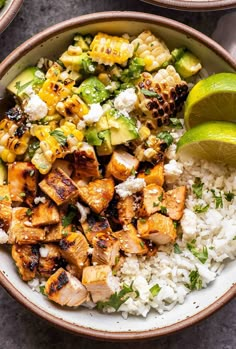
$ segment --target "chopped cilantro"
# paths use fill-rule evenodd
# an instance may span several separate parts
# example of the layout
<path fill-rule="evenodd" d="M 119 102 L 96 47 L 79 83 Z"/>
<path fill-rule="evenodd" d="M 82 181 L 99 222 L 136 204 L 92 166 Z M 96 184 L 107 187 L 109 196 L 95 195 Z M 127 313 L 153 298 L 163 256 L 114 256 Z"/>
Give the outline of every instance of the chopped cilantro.
<path fill-rule="evenodd" d="M 209 207 L 209 205 L 202 205 L 198 204 L 200 205 L 196 205 L 193 207 L 194 211 L 194 212 L 199 213 L 204 213 L 208 211 Z"/>
<path fill-rule="evenodd" d="M 142 223 L 146 223 L 146 219 L 145 218 L 141 218 L 138 220 Z"/>
<path fill-rule="evenodd" d="M 236 236 L 234 236 L 233 240 L 236 240 Z"/>
<path fill-rule="evenodd" d="M 22 85 L 21 86 L 21 82 L 19 81 L 16 82 L 15 87 L 17 91 L 17 95 L 18 95 L 22 92 L 29 86 L 32 84 L 33 80 L 30 80 L 30 81 Z"/>
<path fill-rule="evenodd" d="M 229 193 L 224 193 L 224 196 L 227 201 L 230 202 L 234 199 L 235 194 L 231 192 L 227 192 Z"/>
<path fill-rule="evenodd" d="M 150 288 L 150 293 L 151 293 L 153 297 L 158 296 L 156 295 L 160 292 L 161 288 L 158 284 L 156 284 Z"/>
<path fill-rule="evenodd" d="M 195 246 L 195 241 L 194 239 L 191 243 L 187 243 L 187 247 L 192 254 L 197 258 L 199 259 L 199 261 L 203 264 L 207 261 L 208 257 L 208 251 L 206 246 L 203 246 L 203 247 L 202 251 L 198 251 Z"/>
<path fill-rule="evenodd" d="M 170 126 L 177 129 L 182 129 L 183 127 L 181 121 L 177 118 L 170 118 Z"/>
<path fill-rule="evenodd" d="M 25 197 L 26 195 L 26 193 L 25 192 L 21 192 L 20 195 L 21 197 Z"/>
<path fill-rule="evenodd" d="M 160 212 L 163 214 L 167 214 L 167 208 L 163 206 L 160 207 Z"/>
<path fill-rule="evenodd" d="M 29 207 L 26 212 L 26 215 L 31 216 L 33 212 Z"/>
<path fill-rule="evenodd" d="M 136 172 L 134 168 L 134 166 L 131 171 L 131 175 L 134 176 L 135 176 Z"/>
<path fill-rule="evenodd" d="M 70 204 L 69 209 L 67 213 L 62 219 L 62 225 L 64 228 L 69 226 L 71 224 L 77 213 L 77 209 L 73 206 L 71 205 Z"/>
<path fill-rule="evenodd" d="M 223 208 L 223 200 L 221 194 L 217 195 L 216 196 L 215 190 L 212 189 L 211 191 L 215 200 L 215 206 L 216 210 L 218 208 Z"/>
<path fill-rule="evenodd" d="M 161 194 L 158 198 L 158 199 L 160 202 L 163 201 L 163 193 L 161 193 Z"/>
<path fill-rule="evenodd" d="M 97 303 L 97 308 L 98 310 L 102 310 L 105 307 L 111 307 L 115 309 L 117 311 L 124 302 L 130 297 L 129 294 L 133 292 L 132 284 L 129 286 L 125 284 L 124 283 L 123 288 L 120 292 L 116 292 L 110 296 L 109 300 L 105 302 L 103 302 L 101 301 Z"/>
<path fill-rule="evenodd" d="M 176 229 L 178 227 L 179 223 L 180 222 L 174 221 L 173 222 L 174 228 Z"/>
<path fill-rule="evenodd" d="M 155 202 L 153 202 L 153 207 L 158 207 L 159 205 L 159 203 Z"/>
<path fill-rule="evenodd" d="M 47 295 L 45 293 L 45 286 L 39 286 L 40 293 L 43 295 Z"/>
<path fill-rule="evenodd" d="M 182 252 L 178 244 L 176 242 L 174 245 L 174 253 L 179 254 L 183 253 Z"/>
<path fill-rule="evenodd" d="M 160 97 L 160 95 L 154 91 L 153 91 L 146 89 L 141 89 L 141 91 L 140 89 L 141 93 L 148 97 Z"/>
<path fill-rule="evenodd" d="M 5 200 L 9 200 L 9 197 L 7 195 L 3 196 L 0 195 L 0 201 Z"/>
<path fill-rule="evenodd" d="M 28 154 L 30 158 L 31 159 L 32 159 L 35 153 L 40 146 L 40 143 L 37 139 L 37 141 L 30 143 L 28 147 Z"/>
<path fill-rule="evenodd" d="M 50 135 L 54 137 L 61 146 L 65 146 L 67 141 L 67 137 L 64 134 L 60 129 L 57 129 L 53 130 L 51 133 L 50 131 Z"/>
<path fill-rule="evenodd" d="M 200 199 L 202 198 L 203 186 L 204 184 L 202 183 L 200 178 L 198 177 L 196 177 L 195 180 L 194 184 L 192 186 L 193 192 L 199 200 Z"/>
<path fill-rule="evenodd" d="M 200 290 L 202 287 L 202 280 L 199 274 L 198 270 L 195 270 L 191 271 L 189 275 L 190 283 L 191 284 L 185 285 L 191 290 Z"/>
<path fill-rule="evenodd" d="M 164 132 L 160 132 L 157 136 L 157 138 L 161 139 L 162 140 L 166 143 L 168 147 L 173 143 L 173 138 L 171 134 L 167 131 L 162 131 Z"/>
<path fill-rule="evenodd" d="M 140 245 L 143 249 L 145 246 L 145 245 L 143 241 L 140 241 Z"/>
<path fill-rule="evenodd" d="M 151 172 L 150 168 L 146 169 L 144 173 L 146 174 L 144 175 L 149 175 Z"/>

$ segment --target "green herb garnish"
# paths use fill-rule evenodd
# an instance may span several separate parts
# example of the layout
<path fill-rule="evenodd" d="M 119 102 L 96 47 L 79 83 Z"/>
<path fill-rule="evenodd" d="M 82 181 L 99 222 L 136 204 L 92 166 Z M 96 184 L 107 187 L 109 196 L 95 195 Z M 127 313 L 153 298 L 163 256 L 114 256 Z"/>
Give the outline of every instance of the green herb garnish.
<path fill-rule="evenodd" d="M 179 254 L 183 253 L 182 252 L 178 244 L 176 242 L 174 245 L 174 253 Z"/>
<path fill-rule="evenodd" d="M 171 118 L 169 119 L 170 121 L 170 126 L 175 128 L 178 129 L 182 129 L 183 127 L 181 121 L 177 118 Z"/>
<path fill-rule="evenodd" d="M 21 192 L 20 195 L 20 197 L 25 197 L 26 195 L 26 193 L 25 192 Z"/>
<path fill-rule="evenodd" d="M 141 91 L 140 89 L 141 93 L 148 97 L 160 97 L 160 95 L 154 91 L 153 91 L 146 89 L 141 89 Z"/>
<path fill-rule="evenodd" d="M 70 204 L 69 209 L 66 215 L 64 217 L 63 215 L 62 221 L 62 225 L 64 228 L 69 226 L 70 225 L 77 214 L 77 208 L 71 205 Z"/>
<path fill-rule="evenodd" d="M 167 208 L 163 206 L 160 207 L 160 212 L 163 214 L 167 214 Z"/>
<path fill-rule="evenodd" d="M 131 175 L 134 176 L 135 176 L 136 172 L 134 168 L 134 166 L 131 171 Z"/>
<path fill-rule="evenodd" d="M 192 254 L 197 258 L 199 259 L 202 264 L 203 264 L 207 261 L 208 257 L 208 251 L 206 246 L 203 246 L 203 247 L 202 251 L 198 251 L 195 246 L 195 241 L 194 239 L 191 243 L 187 243 L 187 247 Z"/>
<path fill-rule="evenodd" d="M 202 287 L 202 280 L 199 274 L 198 270 L 193 270 L 195 271 L 191 271 L 189 275 L 190 283 L 191 284 L 185 285 L 191 290 L 200 290 Z"/>
<path fill-rule="evenodd" d="M 160 202 L 163 201 L 163 193 L 161 193 L 161 194 L 158 198 L 158 199 Z"/>
<path fill-rule="evenodd" d="M 231 192 L 227 192 L 229 193 L 224 193 L 224 196 L 227 201 L 230 202 L 234 199 L 235 194 Z"/>
<path fill-rule="evenodd" d="M 26 215 L 31 216 L 33 212 L 32 210 L 28 208 L 26 212 Z"/>
<path fill-rule="evenodd" d="M 206 206 L 202 205 L 196 205 L 193 207 L 194 211 L 194 212 L 199 213 L 204 213 L 208 211 L 209 207 L 209 205 L 204 205 Z"/>
<path fill-rule="evenodd" d="M 216 196 L 215 190 L 212 189 L 211 191 L 215 200 L 215 206 L 216 210 L 218 208 L 223 208 L 223 200 L 221 194 L 217 195 Z"/>
<path fill-rule="evenodd" d="M 26 89 L 26 88 L 32 84 L 33 80 L 30 81 L 22 85 L 21 86 L 21 82 L 19 81 L 16 82 L 15 87 L 17 91 L 17 95 L 18 95 Z"/>
<path fill-rule="evenodd" d="M 47 295 L 45 293 L 45 286 L 39 286 L 40 293 L 43 295 Z"/>
<path fill-rule="evenodd" d="M 8 202 L 9 198 L 7 195 L 3 196 L 0 195 L 0 201 L 7 200 Z"/>
<path fill-rule="evenodd" d="M 140 241 L 140 245 L 143 249 L 145 246 L 145 245 L 143 241 Z"/>
<path fill-rule="evenodd" d="M 146 223 L 146 219 L 145 218 L 141 218 L 138 220 L 142 223 Z"/>
<path fill-rule="evenodd" d="M 157 136 L 157 138 L 161 139 L 162 140 L 166 143 L 168 147 L 173 143 L 173 138 L 171 134 L 167 131 L 162 131 L 164 132 L 160 132 Z"/>
<path fill-rule="evenodd" d="M 155 202 L 153 202 L 153 207 L 158 207 L 159 205 L 159 203 Z"/>
<path fill-rule="evenodd" d="M 67 137 L 64 134 L 60 129 L 57 129 L 53 130 L 51 133 L 50 131 L 50 135 L 54 137 L 60 145 L 65 146 L 67 141 Z"/>
<path fill-rule="evenodd" d="M 202 198 L 203 186 L 204 184 L 202 183 L 200 178 L 198 177 L 196 177 L 195 180 L 194 184 L 192 186 L 193 192 L 199 200 L 200 199 Z"/>
<path fill-rule="evenodd" d="M 151 172 L 150 168 L 146 169 L 144 173 L 146 174 L 144 175 L 149 175 Z"/>
<path fill-rule="evenodd" d="M 161 288 L 158 284 L 156 284 L 150 288 L 150 292 L 154 298 L 159 292 L 160 292 Z"/>
<path fill-rule="evenodd" d="M 124 283 L 123 288 L 120 292 L 116 292 L 110 296 L 109 300 L 105 302 L 101 302 L 101 301 L 97 303 L 97 308 L 98 310 L 102 310 L 105 307 L 111 307 L 115 309 L 117 311 L 124 302 L 130 297 L 129 294 L 133 292 L 132 284 L 129 286 L 125 284 Z"/>
<path fill-rule="evenodd" d="M 31 159 L 32 159 L 35 153 L 40 146 L 40 142 L 39 141 L 35 141 L 35 142 L 30 143 L 28 147 L 28 154 L 30 158 Z"/>

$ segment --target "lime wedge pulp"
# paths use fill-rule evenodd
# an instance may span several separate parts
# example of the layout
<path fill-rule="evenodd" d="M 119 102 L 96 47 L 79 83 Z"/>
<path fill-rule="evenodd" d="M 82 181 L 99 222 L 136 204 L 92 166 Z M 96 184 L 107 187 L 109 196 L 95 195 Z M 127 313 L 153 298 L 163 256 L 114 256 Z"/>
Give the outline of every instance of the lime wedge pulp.
<path fill-rule="evenodd" d="M 188 129 L 204 122 L 216 120 L 221 121 L 227 121 L 236 122 L 236 73 L 218 73 L 198 82 L 191 90 L 186 101 L 185 108 L 184 117 L 186 129 Z"/>
<path fill-rule="evenodd" d="M 235 123 L 219 121 L 214 121 L 212 122 L 207 122 L 194 127 L 187 131 L 180 139 L 177 145 L 177 152 L 181 158 L 187 158 L 192 157 L 200 159 L 205 159 L 211 161 L 220 161 L 230 165 L 236 166 L 236 125 Z"/>

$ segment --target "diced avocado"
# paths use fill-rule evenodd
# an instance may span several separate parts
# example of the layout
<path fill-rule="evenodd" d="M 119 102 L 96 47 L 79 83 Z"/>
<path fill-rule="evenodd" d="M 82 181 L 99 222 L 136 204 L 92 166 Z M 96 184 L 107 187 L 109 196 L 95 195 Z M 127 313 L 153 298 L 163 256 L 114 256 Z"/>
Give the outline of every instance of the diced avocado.
<path fill-rule="evenodd" d="M 174 60 L 174 61 L 178 61 L 184 54 L 187 50 L 187 48 L 183 47 L 179 48 L 177 48 L 172 51 L 171 54 Z"/>
<path fill-rule="evenodd" d="M 141 73 L 144 71 L 145 64 L 143 59 L 141 58 L 136 57 L 132 59 L 131 59 L 129 63 L 128 68 L 123 70 L 123 71 L 120 78 L 123 82 L 129 82 L 130 80 L 134 80 L 139 78 Z"/>
<path fill-rule="evenodd" d="M 40 88 L 45 80 L 45 76 L 44 74 L 39 68 L 35 67 L 28 67 L 15 78 L 7 87 L 8 91 L 18 96 L 19 97 L 23 96 L 25 89 L 30 86 L 34 89 Z"/>
<path fill-rule="evenodd" d="M 78 55 L 70 55 L 67 51 L 65 52 L 64 52 L 60 58 L 60 60 L 64 65 L 67 69 L 69 67 L 73 70 L 79 72 L 82 70 L 82 72 L 84 71 L 85 73 L 90 74 L 94 73 L 94 72 L 96 68 L 95 62 L 94 64 L 91 59 L 86 52 L 84 52 Z"/>
<path fill-rule="evenodd" d="M 139 137 L 138 131 L 132 119 L 129 118 L 121 114 L 120 115 L 116 115 L 112 112 L 110 110 L 107 114 L 108 125 L 110 130 L 111 136 L 111 144 L 113 145 L 117 145 L 122 144 L 135 139 Z"/>
<path fill-rule="evenodd" d="M 90 47 L 90 45 L 93 39 L 91 35 L 87 34 L 88 35 L 83 36 L 80 34 L 76 34 L 74 37 L 74 46 L 79 46 L 82 50 L 84 52 L 89 51 Z"/>
<path fill-rule="evenodd" d="M 199 59 L 193 54 L 189 51 L 187 49 L 184 53 L 183 51 L 181 56 L 180 52 L 178 56 L 177 54 L 177 57 L 181 57 L 177 59 L 174 65 L 176 70 L 180 75 L 181 77 L 186 78 L 190 77 L 196 74 L 202 67 Z"/>
<path fill-rule="evenodd" d="M 95 124 L 97 132 L 100 132 L 108 129 L 109 128 L 108 125 L 107 117 L 104 115 L 102 116 L 101 116 L 99 120 L 96 124 L 96 126 Z"/>
<path fill-rule="evenodd" d="M 0 185 L 2 185 L 6 184 L 7 178 L 7 169 L 5 165 L 1 159 L 0 160 Z"/>
<path fill-rule="evenodd" d="M 113 150 L 113 148 L 111 144 L 111 139 L 110 130 L 105 130 L 101 132 L 100 131 L 98 135 L 101 140 L 102 138 L 102 143 L 101 145 L 96 147 L 97 153 L 100 156 L 104 156 L 112 154 Z"/>
<path fill-rule="evenodd" d="M 87 141 L 90 145 L 96 146 L 100 146 L 102 143 L 102 139 L 99 138 L 98 133 L 96 127 L 89 127 L 85 132 L 85 137 Z"/>
<path fill-rule="evenodd" d="M 87 104 L 100 103 L 104 101 L 109 98 L 110 94 L 106 89 L 104 84 L 96 77 L 92 76 L 82 82 L 78 89 L 78 92 L 81 97 Z"/>

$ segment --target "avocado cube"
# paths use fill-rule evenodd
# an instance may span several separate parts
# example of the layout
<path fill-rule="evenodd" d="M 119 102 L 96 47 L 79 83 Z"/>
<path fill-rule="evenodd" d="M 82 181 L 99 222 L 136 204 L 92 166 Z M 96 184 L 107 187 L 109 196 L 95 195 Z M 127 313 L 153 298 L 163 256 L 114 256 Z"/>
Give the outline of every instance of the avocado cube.
<path fill-rule="evenodd" d="M 175 68 L 182 78 L 188 78 L 194 75 L 200 71 L 202 67 L 199 59 L 193 54 L 190 51 L 186 50 L 180 57 L 175 63 Z"/>
<path fill-rule="evenodd" d="M 81 97 L 87 104 L 100 103 L 104 101 L 109 98 L 110 94 L 103 83 L 96 77 L 92 76 L 82 82 L 77 91 Z"/>
<path fill-rule="evenodd" d="M 113 150 L 113 148 L 111 144 L 111 139 L 110 130 L 106 130 L 99 132 L 99 134 L 98 135 L 101 140 L 102 138 L 102 143 L 101 145 L 96 147 L 97 154 L 100 156 L 104 156 L 112 154 Z"/>
<path fill-rule="evenodd" d="M 100 146 L 102 143 L 102 139 L 99 138 L 97 129 L 95 128 L 97 127 L 89 127 L 85 132 L 85 137 L 88 143 L 89 144 L 95 146 Z"/>

